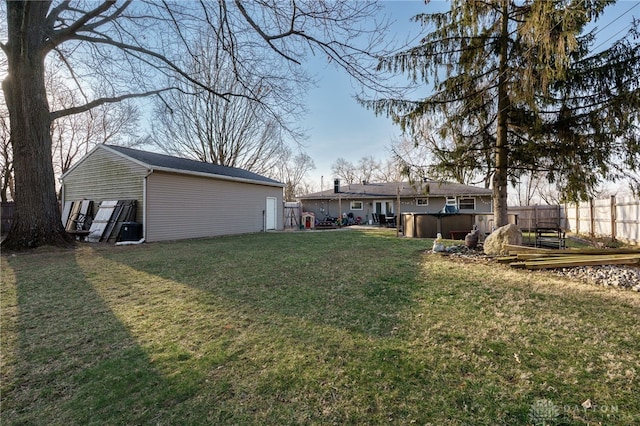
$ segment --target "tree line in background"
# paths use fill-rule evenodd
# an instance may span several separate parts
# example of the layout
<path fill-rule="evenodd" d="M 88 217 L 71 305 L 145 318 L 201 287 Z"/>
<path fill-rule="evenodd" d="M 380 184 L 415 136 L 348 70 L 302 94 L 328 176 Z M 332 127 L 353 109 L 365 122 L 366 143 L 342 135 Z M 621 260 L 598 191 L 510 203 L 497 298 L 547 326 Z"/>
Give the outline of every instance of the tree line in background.
<path fill-rule="evenodd" d="M 355 164 L 350 161 L 343 158 L 339 158 L 331 166 L 333 177 L 338 178 L 344 183 L 349 184 L 368 182 L 397 182 L 403 179 L 402 171 L 400 162 L 393 156 L 381 161 L 376 159 L 372 156 L 363 157 Z"/>
<path fill-rule="evenodd" d="M 636 28 L 604 50 L 592 54 L 596 30 L 586 30 L 613 1 L 532 0 L 452 1 L 450 11 L 415 16 L 424 33 L 416 46 L 390 52 L 384 22 L 369 20 L 379 11 L 379 4 L 352 1 L 271 3 L 238 1 L 194 3 L 110 1 L 89 4 L 74 1 L 4 3 L 1 47 L 5 55 L 0 66 L 9 73 L 3 82 L 6 110 L 0 109 L 2 200 L 11 196 L 16 202 L 14 225 L 2 246 L 17 249 L 48 244 L 65 245 L 69 240 L 59 220 L 54 175 L 63 173 L 98 142 L 135 146 L 154 144 L 167 153 L 253 171 L 285 182 L 285 198 L 314 189 L 303 181 L 306 173 L 314 168 L 313 160 L 301 149 L 304 132 L 295 125 L 304 111 L 303 94 L 312 81 L 301 66 L 308 54 L 321 55 L 353 77 L 364 90 L 375 93 L 375 100 L 360 97 L 364 106 L 391 117 L 405 131 L 387 160 L 362 157 L 357 164 L 338 157 L 331 172 L 346 183 L 432 178 L 493 187 L 496 224 L 506 223 L 507 186 L 518 187 L 525 200 L 546 181 L 555 184 L 557 198 L 570 200 L 588 197 L 603 179 L 639 178 L 627 172 L 636 170 L 640 154 L 638 131 L 640 64 Z M 413 99 L 385 85 L 388 75 L 407 75 L 416 87 L 433 87 L 433 92 L 423 99 Z M 145 118 L 135 99 L 152 99 L 153 113 Z"/>

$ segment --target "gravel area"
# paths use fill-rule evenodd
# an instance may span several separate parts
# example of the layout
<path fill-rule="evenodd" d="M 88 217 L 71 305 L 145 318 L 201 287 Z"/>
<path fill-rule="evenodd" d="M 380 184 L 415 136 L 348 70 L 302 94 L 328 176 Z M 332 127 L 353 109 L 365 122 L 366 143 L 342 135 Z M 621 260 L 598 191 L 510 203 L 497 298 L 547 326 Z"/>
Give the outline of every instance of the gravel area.
<path fill-rule="evenodd" d="M 620 265 L 604 265 L 602 266 L 594 266 L 582 267 L 564 268 L 553 270 L 556 274 L 573 278 L 595 285 L 616 287 L 640 292 L 640 268 L 632 266 Z"/>
<path fill-rule="evenodd" d="M 612 287 L 640 292 L 640 267 L 636 266 L 618 265 L 605 265 L 601 266 L 591 266 L 553 269 L 546 269 L 558 275 L 581 281 L 588 284 L 608 287 Z M 488 263 L 493 262 L 492 257 L 486 255 L 480 250 L 469 249 L 463 246 L 448 247 L 444 254 L 463 261 Z"/>

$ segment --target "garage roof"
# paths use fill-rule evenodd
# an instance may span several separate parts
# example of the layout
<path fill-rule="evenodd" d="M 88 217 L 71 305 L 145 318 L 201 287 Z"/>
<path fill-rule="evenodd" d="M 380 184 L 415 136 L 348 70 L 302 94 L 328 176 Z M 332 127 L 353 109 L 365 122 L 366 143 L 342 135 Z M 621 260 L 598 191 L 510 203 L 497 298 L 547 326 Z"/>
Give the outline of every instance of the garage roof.
<path fill-rule="evenodd" d="M 226 179 L 252 182 L 276 186 L 285 186 L 282 183 L 270 178 L 239 168 L 218 165 L 199 161 L 125 147 L 103 144 L 98 146 L 129 158 L 151 169 L 171 172 L 202 175 Z"/>

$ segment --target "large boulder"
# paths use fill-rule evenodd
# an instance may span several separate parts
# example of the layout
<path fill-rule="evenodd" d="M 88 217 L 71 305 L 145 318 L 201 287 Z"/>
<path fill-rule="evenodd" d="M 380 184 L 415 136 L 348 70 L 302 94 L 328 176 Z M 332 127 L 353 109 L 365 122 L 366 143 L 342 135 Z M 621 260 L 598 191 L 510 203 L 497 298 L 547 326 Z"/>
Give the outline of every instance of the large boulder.
<path fill-rule="evenodd" d="M 515 224 L 508 224 L 497 229 L 486 238 L 483 245 L 485 254 L 490 255 L 501 255 L 508 254 L 506 250 L 502 249 L 504 244 L 515 245 L 521 245 L 523 239 L 521 230 Z"/>

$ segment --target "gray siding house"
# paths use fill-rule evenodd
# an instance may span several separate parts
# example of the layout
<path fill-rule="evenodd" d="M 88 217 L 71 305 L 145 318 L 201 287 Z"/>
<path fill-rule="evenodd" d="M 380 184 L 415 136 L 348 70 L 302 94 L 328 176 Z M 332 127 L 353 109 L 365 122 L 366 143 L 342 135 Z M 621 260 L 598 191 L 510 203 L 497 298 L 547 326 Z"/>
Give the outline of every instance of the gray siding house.
<path fill-rule="evenodd" d="M 327 217 L 351 216 L 362 223 L 382 223 L 381 215 L 386 223 L 391 216 L 392 224 L 398 223 L 406 236 L 421 237 L 434 237 L 439 233 L 455 239 L 463 236 L 475 226 L 484 234 L 493 228 L 492 201 L 492 190 L 468 185 L 446 182 L 427 181 L 417 183 L 399 182 L 351 184 L 342 185 L 336 184 L 331 189 L 299 197 L 303 211 L 313 213 L 317 222 L 321 223 Z"/>
<path fill-rule="evenodd" d="M 142 223 L 143 238 L 148 242 L 257 232 L 283 229 L 283 184 L 272 179 L 244 170 L 129 148 L 107 145 L 98 145 L 61 177 L 62 189 L 62 202 L 86 199 L 94 201 L 94 215 L 101 201 L 133 199 L 137 202 L 136 221 Z"/>
<path fill-rule="evenodd" d="M 313 212 L 319 220 L 326 216 L 339 216 L 344 213 L 352 213 L 356 217 L 361 217 L 364 222 L 372 218 L 374 213 L 380 215 L 394 215 L 408 213 L 436 213 L 441 211 L 447 206 L 455 207 L 459 213 L 476 214 L 486 214 L 492 212 L 492 190 L 468 185 L 446 182 L 429 181 L 416 183 L 400 182 L 335 185 L 330 189 L 297 197 L 302 203 L 304 212 Z"/>

